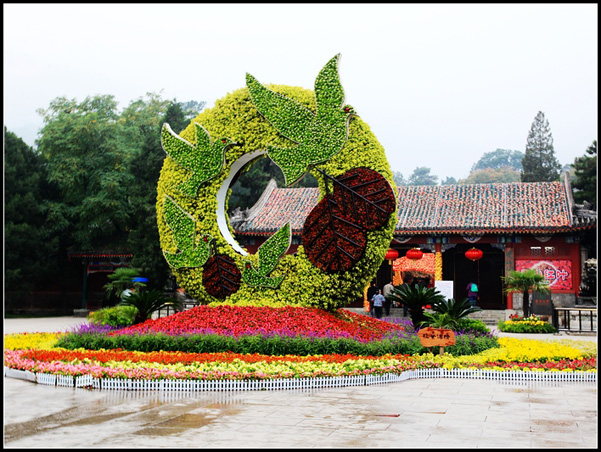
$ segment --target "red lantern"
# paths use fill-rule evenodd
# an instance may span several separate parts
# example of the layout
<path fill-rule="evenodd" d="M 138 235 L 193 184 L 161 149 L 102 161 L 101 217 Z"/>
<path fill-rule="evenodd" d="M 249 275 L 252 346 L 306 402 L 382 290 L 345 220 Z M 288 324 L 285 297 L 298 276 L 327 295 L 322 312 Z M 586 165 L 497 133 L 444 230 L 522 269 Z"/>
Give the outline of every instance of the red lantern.
<path fill-rule="evenodd" d="M 390 250 L 387 250 L 385 257 L 386 260 L 388 260 L 390 265 L 392 265 L 392 261 L 396 259 L 399 255 L 398 251 L 392 249 L 388 249 Z"/>
<path fill-rule="evenodd" d="M 414 248 L 407 251 L 406 256 L 409 259 L 418 260 L 422 258 L 423 256 L 423 252 L 418 248 Z"/>
<path fill-rule="evenodd" d="M 388 249 L 385 256 L 385 259 L 389 260 L 393 260 L 397 258 L 399 255 L 398 251 L 392 249 Z"/>
<path fill-rule="evenodd" d="M 472 248 L 465 252 L 465 257 L 473 261 L 476 261 L 482 258 L 483 254 L 484 253 L 480 250 L 475 248 Z"/>

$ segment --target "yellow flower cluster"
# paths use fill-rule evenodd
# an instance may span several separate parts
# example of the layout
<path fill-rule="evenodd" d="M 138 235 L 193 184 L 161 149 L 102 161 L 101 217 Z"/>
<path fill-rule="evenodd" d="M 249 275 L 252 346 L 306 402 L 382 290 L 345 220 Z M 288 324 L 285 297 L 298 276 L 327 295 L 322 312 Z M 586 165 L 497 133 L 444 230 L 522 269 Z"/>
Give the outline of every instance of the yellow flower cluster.
<path fill-rule="evenodd" d="M 525 319 L 517 321 L 510 320 L 504 321 L 505 325 L 523 325 L 540 326 L 545 324 L 548 323 L 539 319 L 533 319 L 527 318 L 529 319 Z"/>
<path fill-rule="evenodd" d="M 4 349 L 14 350 L 21 349 L 52 349 L 60 337 L 66 333 L 19 333 L 17 334 L 8 334 L 4 336 Z"/>
<path fill-rule="evenodd" d="M 597 356 L 597 345 L 594 341 L 521 339 L 502 337 L 498 339 L 500 347 L 487 350 L 475 355 L 462 356 L 423 354 L 402 358 L 386 355 L 376 359 L 349 360 L 342 362 L 314 362 L 308 363 L 298 362 L 262 361 L 251 363 L 236 359 L 232 362 L 222 362 L 218 361 L 208 362 L 178 363 L 168 365 L 156 363 L 135 363 L 131 361 L 113 361 L 105 364 L 106 368 L 127 369 L 136 369 L 142 367 L 157 369 L 166 369 L 172 372 L 221 372 L 225 374 L 229 372 L 239 372 L 290 375 L 312 374 L 317 371 L 330 375 L 342 374 L 348 372 L 357 372 L 392 369 L 404 365 L 425 365 L 440 364 L 444 369 L 475 368 L 486 363 L 505 362 L 526 363 L 556 360 L 580 360 Z M 59 337 L 66 333 L 26 333 L 4 335 L 4 350 L 29 349 L 53 349 Z M 515 365 L 514 370 L 544 371 L 544 368 L 521 368 Z M 488 364 L 487 369 L 509 370 L 500 366 L 492 367 Z M 93 363 L 86 359 L 83 364 Z M 77 360 L 73 364 L 82 363 Z"/>
<path fill-rule="evenodd" d="M 545 340 L 521 339 L 503 337 L 498 339 L 500 347 L 486 350 L 476 355 L 462 356 L 455 357 L 449 354 L 439 355 L 422 355 L 423 358 L 442 363 L 444 368 L 460 368 L 469 363 L 478 364 L 497 361 L 509 362 L 513 361 L 522 362 L 544 361 L 554 359 L 566 359 L 575 360 L 593 356 L 597 354 L 597 346 L 595 342 L 565 340 L 561 341 Z"/>

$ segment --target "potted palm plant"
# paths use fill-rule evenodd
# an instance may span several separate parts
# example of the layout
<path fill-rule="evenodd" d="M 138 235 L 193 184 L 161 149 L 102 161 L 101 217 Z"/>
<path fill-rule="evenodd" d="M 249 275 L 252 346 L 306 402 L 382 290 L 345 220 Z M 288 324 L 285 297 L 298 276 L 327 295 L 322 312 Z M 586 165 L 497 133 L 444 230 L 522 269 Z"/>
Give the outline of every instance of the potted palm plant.
<path fill-rule="evenodd" d="M 163 292 L 157 290 L 141 291 L 136 293 L 132 293 L 125 297 L 120 304 L 123 306 L 134 306 L 137 310 L 133 323 L 135 324 L 143 322 L 151 318 L 154 312 L 167 307 L 173 307 L 175 311 L 182 311 L 182 304 L 179 300 L 171 298 L 165 296 Z"/>
<path fill-rule="evenodd" d="M 459 320 L 474 312 L 482 311 L 481 308 L 472 306 L 471 302 L 467 298 L 459 301 L 444 298 L 435 302 L 432 307 L 433 313 L 424 313 L 425 320 L 421 322 L 420 327 L 425 327 L 418 333 L 422 345 L 430 347 L 436 345 L 440 346 L 440 354 L 444 354 L 444 347 L 448 345 L 454 345 L 455 341 L 455 336 L 452 329 L 458 326 Z"/>
<path fill-rule="evenodd" d="M 410 317 L 414 326 L 418 327 L 426 318 L 424 314 L 424 307 L 429 305 L 434 306 L 438 303 L 442 302 L 446 298 L 435 288 L 422 287 L 416 284 L 414 285 L 405 284 L 401 286 L 394 288 L 387 297 L 389 300 L 404 304 L 408 307 Z"/>
<path fill-rule="evenodd" d="M 548 293 L 550 290 L 547 283 L 542 275 L 532 269 L 526 269 L 522 271 L 510 271 L 508 277 L 501 277 L 504 284 L 504 293 L 523 293 L 523 317 L 528 319 L 530 312 L 530 299 L 529 295 L 530 291 L 535 291 L 543 293 Z"/>

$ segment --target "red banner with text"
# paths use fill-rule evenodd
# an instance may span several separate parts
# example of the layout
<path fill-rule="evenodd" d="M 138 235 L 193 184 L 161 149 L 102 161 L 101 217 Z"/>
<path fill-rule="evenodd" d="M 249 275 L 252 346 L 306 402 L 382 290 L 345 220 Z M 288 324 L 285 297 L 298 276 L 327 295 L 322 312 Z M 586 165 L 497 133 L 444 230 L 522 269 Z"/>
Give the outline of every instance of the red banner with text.
<path fill-rule="evenodd" d="M 550 288 L 556 290 L 572 290 L 572 264 L 571 260 L 516 260 L 515 265 L 515 269 L 518 271 L 522 271 L 526 269 L 533 269 L 543 276 L 548 283 Z"/>

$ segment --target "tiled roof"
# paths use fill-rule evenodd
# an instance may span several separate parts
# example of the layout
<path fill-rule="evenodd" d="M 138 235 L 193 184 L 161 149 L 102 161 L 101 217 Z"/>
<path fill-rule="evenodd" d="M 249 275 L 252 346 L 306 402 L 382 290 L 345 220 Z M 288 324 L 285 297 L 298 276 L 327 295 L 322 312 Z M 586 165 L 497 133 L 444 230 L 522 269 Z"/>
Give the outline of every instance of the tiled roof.
<path fill-rule="evenodd" d="M 463 234 L 499 233 L 549 233 L 596 227 L 596 214 L 586 217 L 576 216 L 573 202 L 563 182 L 535 182 L 531 183 L 504 183 L 428 186 L 400 186 L 398 190 L 396 235 L 459 233 Z M 254 216 L 235 226 L 237 233 L 248 235 L 261 235 L 272 234 L 290 220 L 294 233 L 300 233 L 306 217 L 317 203 L 319 196 L 318 188 L 274 188 L 260 209 L 255 209 Z"/>
<path fill-rule="evenodd" d="M 252 208 L 250 216 L 240 224 L 234 226 L 236 233 L 240 234 L 261 235 L 270 235 L 278 230 L 289 221 L 293 234 L 301 234 L 305 219 L 318 202 L 319 194 L 319 188 L 274 188 L 259 209 Z"/>
<path fill-rule="evenodd" d="M 398 194 L 396 231 L 411 234 L 431 232 L 464 232 L 476 233 L 538 231 L 548 231 L 572 227 L 571 214 L 568 208 L 568 201 L 563 182 L 539 182 L 535 183 L 501 183 L 458 185 L 424 186 L 400 186 Z"/>

